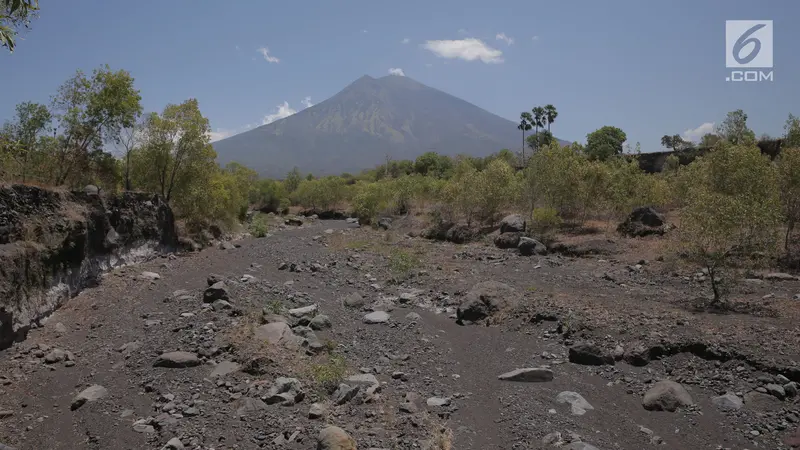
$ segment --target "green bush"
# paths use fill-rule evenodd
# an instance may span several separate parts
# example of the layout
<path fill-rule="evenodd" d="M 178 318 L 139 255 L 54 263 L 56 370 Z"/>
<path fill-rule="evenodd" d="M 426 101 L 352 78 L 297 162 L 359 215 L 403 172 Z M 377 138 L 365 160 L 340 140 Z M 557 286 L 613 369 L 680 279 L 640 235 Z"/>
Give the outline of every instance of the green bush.
<path fill-rule="evenodd" d="M 269 228 L 268 220 L 266 214 L 258 213 L 253 216 L 249 225 L 249 231 L 251 235 L 257 238 L 261 238 L 266 236 L 268 234 Z"/>
<path fill-rule="evenodd" d="M 546 236 L 551 236 L 558 228 L 562 222 L 557 210 L 553 208 L 534 208 L 532 215 L 532 224 L 531 229 L 536 236 L 542 238 Z"/>

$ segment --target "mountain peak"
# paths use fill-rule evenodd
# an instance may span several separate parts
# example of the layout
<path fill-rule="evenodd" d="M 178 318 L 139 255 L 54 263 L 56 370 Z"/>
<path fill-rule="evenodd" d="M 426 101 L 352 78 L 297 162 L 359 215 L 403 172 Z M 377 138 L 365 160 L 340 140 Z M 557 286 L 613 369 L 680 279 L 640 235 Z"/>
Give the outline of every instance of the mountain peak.
<path fill-rule="evenodd" d="M 213 143 L 221 164 L 234 161 L 247 165 L 265 176 L 282 177 L 294 167 L 318 175 L 335 175 L 344 172 L 356 173 L 384 162 L 387 155 L 394 159 L 413 159 L 430 150 L 447 155 L 465 154 L 473 156 L 485 156 L 505 148 L 518 149 L 521 141 L 515 123 L 486 111 L 468 102 L 404 76 L 388 75 L 377 79 L 365 74 L 332 97 L 289 117 Z"/>

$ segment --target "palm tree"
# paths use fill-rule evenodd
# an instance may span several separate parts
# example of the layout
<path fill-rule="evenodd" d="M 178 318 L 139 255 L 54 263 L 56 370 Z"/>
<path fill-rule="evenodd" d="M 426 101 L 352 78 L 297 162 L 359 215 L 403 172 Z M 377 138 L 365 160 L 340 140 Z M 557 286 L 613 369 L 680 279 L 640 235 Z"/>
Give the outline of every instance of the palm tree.
<path fill-rule="evenodd" d="M 545 118 L 547 123 L 547 128 L 550 132 L 550 125 L 554 122 L 558 115 L 556 108 L 551 104 L 549 104 L 544 107 Z"/>
<path fill-rule="evenodd" d="M 537 106 L 532 109 L 533 117 L 533 124 L 536 130 L 535 134 L 538 136 L 538 131 L 540 127 L 543 128 L 544 126 L 545 113 L 545 109 L 541 106 Z M 538 149 L 538 138 L 537 140 L 537 151 Z"/>
<path fill-rule="evenodd" d="M 522 160 L 523 166 L 525 161 L 525 132 L 531 130 L 532 126 L 531 125 L 532 119 L 531 114 L 527 112 L 523 112 L 520 116 L 520 123 L 517 128 L 522 131 Z"/>

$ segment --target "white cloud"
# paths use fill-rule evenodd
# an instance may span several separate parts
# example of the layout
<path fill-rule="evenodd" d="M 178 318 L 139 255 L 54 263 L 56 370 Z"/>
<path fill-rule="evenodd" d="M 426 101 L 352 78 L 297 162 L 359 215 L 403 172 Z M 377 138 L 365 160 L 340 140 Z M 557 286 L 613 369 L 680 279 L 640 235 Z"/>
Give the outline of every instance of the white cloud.
<path fill-rule="evenodd" d="M 279 63 L 280 59 L 271 55 L 270 56 L 269 50 L 266 46 L 258 49 L 257 48 L 257 52 L 261 53 L 264 59 L 265 60 L 270 63 Z"/>
<path fill-rule="evenodd" d="M 368 33 L 368 30 L 364 29 L 361 30 L 364 34 Z"/>
<path fill-rule="evenodd" d="M 462 28 L 458 30 L 458 34 L 464 35 L 469 33 L 468 32 L 466 29 Z"/>
<path fill-rule="evenodd" d="M 236 45 L 235 48 L 237 51 L 240 51 L 240 49 L 239 45 Z"/>
<path fill-rule="evenodd" d="M 533 41 L 537 41 L 539 40 L 539 36 L 533 36 L 532 39 Z"/>
<path fill-rule="evenodd" d="M 387 71 L 390 75 L 401 76 L 405 76 L 403 69 L 399 68 L 391 68 Z"/>
<path fill-rule="evenodd" d="M 485 63 L 503 63 L 502 51 L 492 48 L 479 39 L 471 38 L 467 38 L 462 40 L 430 40 L 425 43 L 423 47 L 440 57 L 444 58 L 453 59 L 457 58 L 469 61 L 479 60 Z"/>
<path fill-rule="evenodd" d="M 312 107 L 313 105 L 312 101 L 311 103 L 311 98 L 310 96 L 306 96 L 301 102 L 306 108 Z"/>
<path fill-rule="evenodd" d="M 284 101 L 282 104 L 277 106 L 277 110 L 275 113 L 264 116 L 262 123 L 264 125 L 272 123 L 276 121 L 290 116 L 298 112 L 290 107 L 287 101 Z"/>
<path fill-rule="evenodd" d="M 713 133 L 715 124 L 714 122 L 706 122 L 697 127 L 693 129 L 687 129 L 682 135 L 682 139 L 693 142 L 699 142 L 704 135 L 709 133 Z"/>
<path fill-rule="evenodd" d="M 213 131 L 209 132 L 210 142 L 215 142 L 224 139 L 233 135 L 233 132 L 230 130 L 218 129 L 217 131 Z"/>
<path fill-rule="evenodd" d="M 402 39 L 401 43 L 403 44 L 407 44 L 411 41 L 410 40 L 409 38 L 406 38 Z"/>
<path fill-rule="evenodd" d="M 501 40 L 506 42 L 509 46 L 513 44 L 514 44 L 514 38 L 508 36 L 504 33 L 502 32 L 497 34 L 496 35 L 496 40 Z"/>

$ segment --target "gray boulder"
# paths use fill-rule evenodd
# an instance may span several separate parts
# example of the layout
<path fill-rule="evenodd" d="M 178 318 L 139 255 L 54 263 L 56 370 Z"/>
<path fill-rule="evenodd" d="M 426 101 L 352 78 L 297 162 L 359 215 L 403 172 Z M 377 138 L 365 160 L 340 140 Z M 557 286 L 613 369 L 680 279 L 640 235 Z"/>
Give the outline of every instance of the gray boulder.
<path fill-rule="evenodd" d="M 522 215 L 518 214 L 513 214 L 507 216 L 501 220 L 500 225 L 500 233 L 519 232 L 524 232 L 526 229 L 526 222 Z"/>
<path fill-rule="evenodd" d="M 675 412 L 678 408 L 689 406 L 694 404 L 692 398 L 686 389 L 679 383 L 669 380 L 663 380 L 654 384 L 645 394 L 643 400 L 643 406 L 646 410 L 653 411 L 664 411 Z"/>
<path fill-rule="evenodd" d="M 527 237 L 521 237 L 517 247 L 521 255 L 526 256 L 538 255 L 542 256 L 547 254 L 548 252 L 546 245 L 535 239 Z"/>
<path fill-rule="evenodd" d="M 514 308 L 520 303 L 520 297 L 514 288 L 504 283 L 493 281 L 477 283 L 467 294 L 457 310 L 457 319 L 460 321 L 466 320 L 472 322 L 484 319 L 501 311 Z"/>
<path fill-rule="evenodd" d="M 506 232 L 502 233 L 495 237 L 494 242 L 495 246 L 502 249 L 508 249 L 517 248 L 519 244 L 522 233 L 518 232 Z"/>

